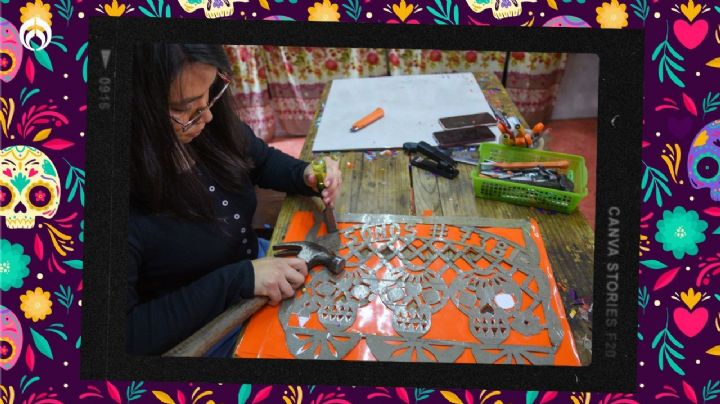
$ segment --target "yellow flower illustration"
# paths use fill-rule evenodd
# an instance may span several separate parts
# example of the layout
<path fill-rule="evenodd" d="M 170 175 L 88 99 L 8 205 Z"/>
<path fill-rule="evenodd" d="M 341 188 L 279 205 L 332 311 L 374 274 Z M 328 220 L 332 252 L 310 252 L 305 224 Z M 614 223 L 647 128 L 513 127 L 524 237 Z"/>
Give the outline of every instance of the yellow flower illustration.
<path fill-rule="evenodd" d="M 26 318 L 31 319 L 35 322 L 42 320 L 52 313 L 52 303 L 50 299 L 50 293 L 45 291 L 38 286 L 34 291 L 28 290 L 24 295 L 20 296 L 21 304 L 20 308 L 24 313 Z"/>
<path fill-rule="evenodd" d="M 117 17 L 122 16 L 126 10 L 126 5 L 120 4 L 118 4 L 117 0 L 113 0 L 111 5 L 109 4 L 104 5 L 104 9 L 106 13 L 108 16 Z"/>
<path fill-rule="evenodd" d="M 611 0 L 611 3 L 602 3 L 602 6 L 596 8 L 597 16 L 596 20 L 600 25 L 601 28 L 606 28 L 617 29 L 626 27 L 628 24 L 628 14 L 625 12 L 626 8 L 626 4 L 619 4 L 617 0 Z"/>
<path fill-rule="evenodd" d="M 337 10 L 338 10 L 338 5 L 332 3 L 328 0 L 323 0 L 323 4 L 316 2 L 313 7 L 308 7 L 309 16 L 308 21 L 338 22 L 340 18 L 340 15 Z"/>
<path fill-rule="evenodd" d="M 393 4 L 392 9 L 394 13 L 400 20 L 404 22 L 407 18 L 414 10 L 414 5 L 410 5 L 406 4 L 405 0 L 401 0 L 400 4 Z"/>
<path fill-rule="evenodd" d="M 21 15 L 20 20 L 23 24 L 24 23 L 32 18 L 38 18 L 44 21 L 49 25 L 52 26 L 52 15 L 50 12 L 50 4 L 45 4 L 40 0 L 35 0 L 35 3 L 28 2 L 25 7 L 21 7 L 20 10 Z M 45 30 L 41 27 L 36 25 L 30 28 L 32 29 L 36 29 L 43 32 Z"/>

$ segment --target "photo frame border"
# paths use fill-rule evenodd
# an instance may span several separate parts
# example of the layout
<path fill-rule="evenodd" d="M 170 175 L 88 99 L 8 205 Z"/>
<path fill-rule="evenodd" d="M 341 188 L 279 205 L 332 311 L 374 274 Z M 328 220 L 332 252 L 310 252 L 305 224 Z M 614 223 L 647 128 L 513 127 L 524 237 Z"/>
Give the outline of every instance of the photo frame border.
<path fill-rule="evenodd" d="M 439 388 L 488 388 L 508 390 L 542 390 L 634 392 L 637 373 L 618 370 L 635 368 L 637 333 L 638 242 L 639 238 L 644 39 L 642 30 L 603 30 L 564 28 L 488 27 L 375 24 L 342 24 L 223 20 L 111 18 L 90 18 L 88 82 L 88 123 L 86 177 L 85 246 L 81 362 L 81 379 L 180 381 L 234 383 L 378 386 L 431 386 Z M 597 195 L 593 295 L 593 319 L 592 364 L 582 367 L 368 362 L 249 359 L 147 357 L 125 354 L 125 304 L 129 197 L 128 168 L 132 69 L 132 46 L 139 41 L 178 43 L 207 43 L 357 48 L 391 48 L 455 50 L 593 53 L 599 56 Z"/>

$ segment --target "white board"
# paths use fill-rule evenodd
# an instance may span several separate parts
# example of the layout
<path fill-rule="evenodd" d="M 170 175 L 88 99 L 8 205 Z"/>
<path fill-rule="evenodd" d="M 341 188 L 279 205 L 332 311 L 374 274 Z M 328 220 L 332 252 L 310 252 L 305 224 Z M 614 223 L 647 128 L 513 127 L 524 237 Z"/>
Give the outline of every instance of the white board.
<path fill-rule="evenodd" d="M 401 148 L 403 143 L 424 141 L 432 145 L 438 145 L 432 136 L 433 132 L 444 130 L 437 119 L 445 117 L 487 112 L 493 114 L 491 109 L 472 73 L 458 73 L 454 74 L 442 74 L 343 79 L 333 80 L 324 109 L 318 125 L 313 151 L 370 150 Z M 383 118 L 356 132 L 349 132 L 352 124 L 379 107 L 383 108 L 386 114 Z M 499 130 L 494 125 L 491 129 L 499 143 L 501 136 Z"/>

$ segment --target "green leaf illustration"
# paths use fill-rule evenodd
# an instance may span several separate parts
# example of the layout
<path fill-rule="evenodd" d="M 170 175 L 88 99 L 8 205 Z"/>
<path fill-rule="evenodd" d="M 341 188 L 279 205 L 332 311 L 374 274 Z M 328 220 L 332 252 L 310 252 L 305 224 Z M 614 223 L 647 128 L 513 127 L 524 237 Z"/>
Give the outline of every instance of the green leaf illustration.
<path fill-rule="evenodd" d="M 415 388 L 414 391 L 415 401 L 416 403 L 423 400 L 427 399 L 435 390 L 433 389 Z"/>
<path fill-rule="evenodd" d="M 643 21 L 643 25 L 644 25 L 649 14 L 649 8 L 646 0 L 636 0 L 630 7 L 634 10 L 633 14 Z"/>
<path fill-rule="evenodd" d="M 74 269 L 77 269 L 82 270 L 83 268 L 83 261 L 81 260 L 69 260 L 67 261 L 63 261 L 63 263 Z"/>
<path fill-rule="evenodd" d="M 668 327 L 669 321 L 669 310 L 666 309 L 666 323 L 665 328 L 658 332 L 651 345 L 652 350 L 658 348 L 658 365 L 660 370 L 664 371 L 665 361 L 669 366 L 669 367 L 679 375 L 684 377 L 685 373 L 684 370 L 677 364 L 676 360 L 682 360 L 686 358 L 677 350 L 685 348 L 671 333 Z"/>
<path fill-rule="evenodd" d="M 67 336 L 63 331 L 52 328 L 47 328 L 46 331 L 51 332 L 52 332 L 58 335 L 65 341 L 67 341 Z"/>
<path fill-rule="evenodd" d="M 41 65 L 51 72 L 53 71 L 53 67 L 52 62 L 49 55 L 45 50 L 46 49 L 42 49 L 40 50 L 35 50 L 34 53 L 35 58 L 38 62 Z"/>
<path fill-rule="evenodd" d="M 250 396 L 251 395 L 252 385 L 250 384 L 242 384 L 240 388 L 238 394 L 238 404 L 245 404 Z"/>
<path fill-rule="evenodd" d="M 720 105 L 720 92 L 713 94 L 711 90 L 703 99 L 703 119 L 706 113 L 715 111 Z"/>
<path fill-rule="evenodd" d="M 638 288 L 638 305 L 643 308 L 643 313 L 649 303 L 649 299 L 650 299 L 646 286 L 642 286 L 644 287 L 642 289 Z"/>
<path fill-rule="evenodd" d="M 720 380 L 714 382 L 710 378 L 707 383 L 703 388 L 702 392 L 703 396 L 703 404 L 718 397 L 720 393 Z"/>
<path fill-rule="evenodd" d="M 655 260 L 642 260 L 644 261 L 640 261 L 640 264 L 645 266 L 651 269 L 662 269 L 667 268 L 667 265 L 659 261 Z"/>
<path fill-rule="evenodd" d="M 21 92 L 21 106 L 25 106 L 24 105 L 30 97 L 40 92 L 40 89 L 36 88 L 32 90 L 31 90 L 25 94 L 23 97 L 23 92 Z M 26 90 L 26 88 L 23 88 L 23 90 Z"/>
<path fill-rule="evenodd" d="M 59 48 L 65 53 L 67 53 L 67 47 L 60 41 L 65 38 L 61 36 L 53 36 L 53 38 L 51 42 L 52 45 L 54 45 Z"/>
<path fill-rule="evenodd" d="M 435 0 L 436 9 L 431 6 L 427 6 L 427 10 L 436 18 L 434 20 L 436 24 L 443 25 L 453 24 L 455 25 L 459 24 L 459 15 L 458 6 L 453 4 L 452 0 L 446 0 L 445 6 L 442 5 L 441 0 Z"/>
<path fill-rule="evenodd" d="M 68 165 L 70 169 L 66 178 L 65 185 L 65 189 L 70 191 L 67 197 L 67 202 L 71 202 L 74 198 L 76 194 L 79 194 L 79 198 L 82 206 L 84 206 L 84 193 L 85 175 L 85 171 L 76 167 L 72 166 L 67 160 L 65 160 Z"/>
<path fill-rule="evenodd" d="M 54 4 L 54 5 L 58 11 L 58 13 L 62 18 L 66 20 L 67 26 L 69 26 L 70 20 L 73 16 L 74 8 L 72 5 L 71 0 L 60 0 L 59 3 Z"/>
<path fill-rule="evenodd" d="M 684 57 L 675 50 L 669 42 L 669 22 L 666 20 L 666 35 L 665 40 L 656 47 L 651 56 L 651 61 L 656 61 L 660 57 L 658 65 L 658 78 L 661 83 L 664 83 L 665 75 L 675 84 L 680 88 L 684 88 L 685 84 L 677 75 L 675 71 L 684 72 L 686 69 L 673 59 L 677 59 L 677 61 L 685 61 Z"/>
<path fill-rule="evenodd" d="M 78 50 L 76 53 L 75 58 L 76 61 L 79 61 L 88 46 L 88 42 L 86 41 Z M 83 79 L 87 84 L 87 66 L 88 58 L 86 53 L 85 55 L 82 68 L 83 70 Z"/>
<path fill-rule="evenodd" d="M 672 196 L 672 192 L 666 184 L 670 181 L 668 178 L 663 172 L 648 165 L 643 161 L 646 168 L 641 183 L 641 188 L 646 191 L 642 202 L 647 202 L 654 193 L 656 205 L 661 208 L 663 204 L 662 195 L 663 193 L 668 196 Z"/>
<path fill-rule="evenodd" d="M 359 0 L 348 0 L 346 4 L 343 4 L 343 8 L 347 11 L 347 13 L 353 20 L 357 22 L 360 17 L 362 10 L 362 8 L 359 3 Z"/>
<path fill-rule="evenodd" d="M 132 381 L 130 385 L 126 388 L 126 397 L 128 402 L 130 402 L 139 399 L 147 391 L 144 389 L 142 389 L 143 381 L 138 382 Z"/>
<path fill-rule="evenodd" d="M 526 394 L 526 404 L 533 404 L 539 395 L 539 391 L 527 391 Z"/>
<path fill-rule="evenodd" d="M 21 393 L 23 393 L 24 394 L 26 389 L 32 384 L 40 380 L 40 376 L 36 376 L 26 380 L 27 376 L 28 375 L 24 375 L 21 379 L 20 381 Z"/>
<path fill-rule="evenodd" d="M 62 285 L 59 286 L 59 291 L 54 292 L 54 295 L 58 297 L 58 302 L 64 307 L 65 307 L 68 313 L 73 302 L 74 296 L 70 287 L 69 286 L 65 287 Z"/>
<path fill-rule="evenodd" d="M 30 328 L 31 333 L 35 346 L 38 350 L 42 354 L 50 359 L 53 359 L 53 355 L 51 347 L 46 338 L 37 332 L 32 328 Z"/>

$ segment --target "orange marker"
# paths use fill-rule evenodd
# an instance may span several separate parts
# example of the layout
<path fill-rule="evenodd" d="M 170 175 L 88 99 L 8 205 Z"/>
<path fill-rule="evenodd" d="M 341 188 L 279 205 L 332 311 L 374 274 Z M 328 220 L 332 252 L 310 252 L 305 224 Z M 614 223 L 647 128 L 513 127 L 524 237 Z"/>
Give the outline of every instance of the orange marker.
<path fill-rule="evenodd" d="M 353 124 L 350 130 L 351 132 L 355 132 L 365 127 L 378 120 L 384 116 L 384 110 L 381 108 L 377 108 L 372 112 L 359 120 Z"/>

